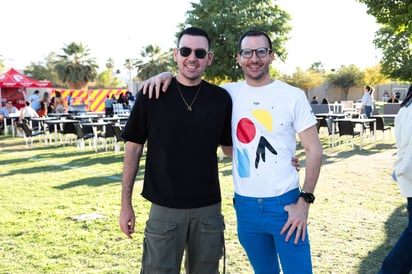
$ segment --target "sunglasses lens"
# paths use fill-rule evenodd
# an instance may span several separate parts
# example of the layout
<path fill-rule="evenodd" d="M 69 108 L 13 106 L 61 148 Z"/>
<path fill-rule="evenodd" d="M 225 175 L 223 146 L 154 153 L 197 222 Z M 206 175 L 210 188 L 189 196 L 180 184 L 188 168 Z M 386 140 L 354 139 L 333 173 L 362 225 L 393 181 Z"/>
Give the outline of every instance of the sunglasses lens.
<path fill-rule="evenodd" d="M 179 48 L 180 55 L 183 57 L 186 57 L 190 55 L 192 51 L 191 49 L 186 47 L 181 47 L 183 48 Z"/>
<path fill-rule="evenodd" d="M 195 52 L 196 57 L 200 59 L 203 59 L 206 55 L 207 54 L 206 50 L 202 49 L 196 49 Z"/>
<path fill-rule="evenodd" d="M 183 48 L 179 48 L 180 55 L 183 57 L 187 57 L 191 54 L 192 50 L 191 48 L 185 47 L 181 47 Z M 195 56 L 200 59 L 202 59 L 207 55 L 207 51 L 204 49 L 196 49 L 195 51 L 194 49 Z"/>

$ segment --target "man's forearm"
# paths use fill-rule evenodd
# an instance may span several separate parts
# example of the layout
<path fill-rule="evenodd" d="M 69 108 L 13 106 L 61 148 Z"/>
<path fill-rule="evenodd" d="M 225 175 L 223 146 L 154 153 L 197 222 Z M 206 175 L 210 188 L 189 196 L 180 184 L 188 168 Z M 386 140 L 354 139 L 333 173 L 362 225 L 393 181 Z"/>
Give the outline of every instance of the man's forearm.
<path fill-rule="evenodd" d="M 304 192 L 313 193 L 315 189 L 319 177 L 322 161 L 322 153 L 318 151 L 314 151 L 316 152 L 309 152 L 306 156 L 305 177 L 303 187 Z"/>
<path fill-rule="evenodd" d="M 301 139 L 305 149 L 306 160 L 305 169 L 305 176 L 304 183 L 302 187 L 302 190 L 309 193 L 313 193 L 315 189 L 319 176 L 322 163 L 322 146 L 319 139 L 317 132 L 316 127 L 313 126 L 300 134 Z"/>
<path fill-rule="evenodd" d="M 122 192 L 121 201 L 122 205 L 132 205 L 132 196 L 134 183 L 138 169 L 143 147 L 142 145 L 129 142 L 126 144 L 126 148 L 123 167 L 122 182 Z"/>

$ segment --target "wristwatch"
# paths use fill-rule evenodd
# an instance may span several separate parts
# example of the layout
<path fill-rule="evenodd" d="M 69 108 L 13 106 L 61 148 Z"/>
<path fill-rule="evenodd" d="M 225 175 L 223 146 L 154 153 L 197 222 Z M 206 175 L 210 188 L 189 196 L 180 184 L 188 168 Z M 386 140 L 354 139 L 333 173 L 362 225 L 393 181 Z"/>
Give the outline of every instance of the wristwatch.
<path fill-rule="evenodd" d="M 314 197 L 313 193 L 309 193 L 302 191 L 301 192 L 299 196 L 300 197 L 302 197 L 303 198 L 305 202 L 309 203 L 313 203 L 315 199 L 315 195 Z"/>

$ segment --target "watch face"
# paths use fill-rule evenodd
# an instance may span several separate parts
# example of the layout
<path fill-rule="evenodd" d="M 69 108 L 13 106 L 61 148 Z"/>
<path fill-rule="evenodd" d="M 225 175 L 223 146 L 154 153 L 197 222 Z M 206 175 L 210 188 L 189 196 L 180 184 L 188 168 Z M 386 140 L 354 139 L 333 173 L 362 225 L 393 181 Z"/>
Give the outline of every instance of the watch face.
<path fill-rule="evenodd" d="M 300 198 L 301 197 L 308 203 L 313 203 L 315 199 L 315 196 L 311 193 L 307 193 L 303 192 L 300 194 Z"/>

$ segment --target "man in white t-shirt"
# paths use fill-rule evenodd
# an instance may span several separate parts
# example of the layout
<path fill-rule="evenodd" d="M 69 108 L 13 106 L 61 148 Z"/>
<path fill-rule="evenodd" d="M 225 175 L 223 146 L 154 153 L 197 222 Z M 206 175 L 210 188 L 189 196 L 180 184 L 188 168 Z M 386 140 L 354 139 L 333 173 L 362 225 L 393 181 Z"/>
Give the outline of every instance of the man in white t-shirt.
<path fill-rule="evenodd" d="M 274 59 L 271 40 L 266 33 L 254 29 L 243 34 L 239 41 L 237 60 L 244 73 L 245 81 L 222 85 L 232 97 L 233 104 L 232 121 L 233 155 L 233 172 L 235 195 L 234 204 L 237 216 L 238 236 L 256 273 L 280 273 L 279 259 L 282 266 L 282 273 L 312 273 L 312 267 L 307 227 L 308 211 L 315 198 L 313 194 L 319 175 L 322 162 L 322 148 L 316 128 L 316 119 L 304 92 L 281 81 L 270 78 L 269 67 Z M 297 133 L 305 150 L 306 158 L 305 179 L 300 187 L 299 174 L 289 162 L 296 152 L 296 135 Z M 156 91 L 156 97 L 160 96 L 160 83 L 164 92 L 171 79 L 171 74 L 164 73 L 143 83 L 143 88 L 150 92 Z"/>
<path fill-rule="evenodd" d="M 23 133 L 21 124 L 23 120 L 23 119 L 28 118 L 39 117 L 38 113 L 31 107 L 31 103 L 30 101 L 26 101 L 25 104 L 25 108 L 20 111 L 20 117 L 17 128 L 17 136 L 22 137 L 23 137 Z"/>

